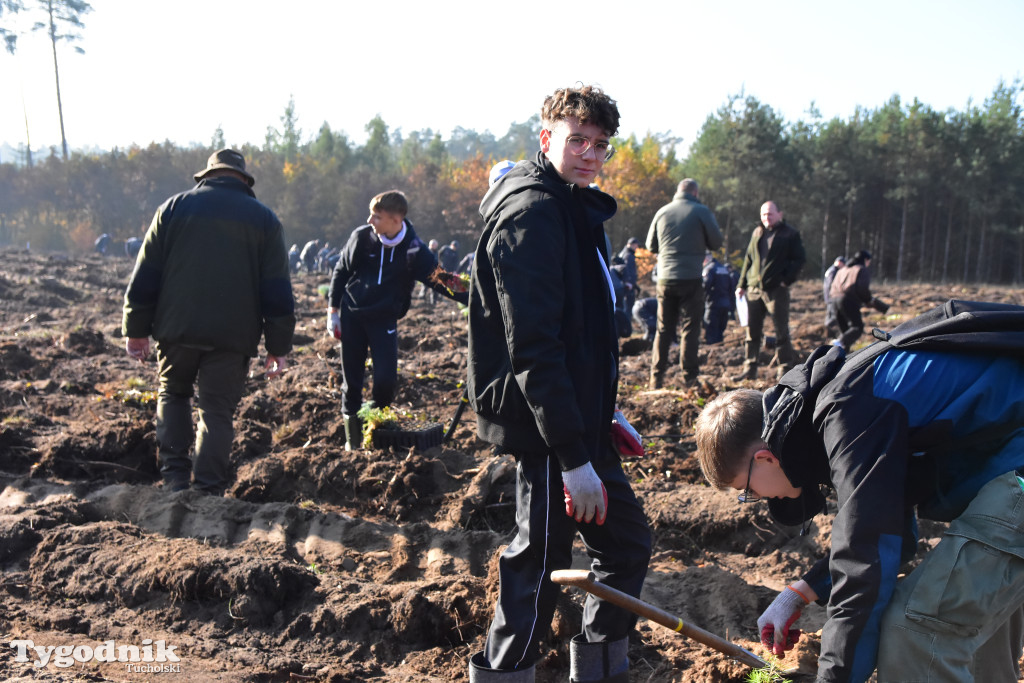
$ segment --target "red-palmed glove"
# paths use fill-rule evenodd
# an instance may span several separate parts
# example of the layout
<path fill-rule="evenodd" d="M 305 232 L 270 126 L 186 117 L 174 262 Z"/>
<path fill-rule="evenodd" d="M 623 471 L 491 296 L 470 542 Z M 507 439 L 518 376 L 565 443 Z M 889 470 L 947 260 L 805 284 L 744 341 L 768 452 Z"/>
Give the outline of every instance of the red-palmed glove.
<path fill-rule="evenodd" d="M 339 312 L 328 311 L 327 326 L 327 330 L 334 338 L 340 340 L 342 335 Z"/>
<path fill-rule="evenodd" d="M 590 522 L 594 520 L 599 525 L 603 524 L 607 515 L 608 502 L 607 491 L 590 462 L 584 465 L 562 473 L 563 483 L 563 489 L 565 493 L 566 514 L 572 517 L 578 522 Z"/>
<path fill-rule="evenodd" d="M 792 627 L 793 623 L 800 617 L 802 608 L 808 601 L 797 591 L 791 586 L 787 586 L 776 598 L 760 617 L 757 622 L 762 644 L 777 656 L 784 656 L 785 651 L 792 649 L 801 636 L 801 631 Z"/>
<path fill-rule="evenodd" d="M 642 457 L 645 453 L 640 434 L 628 423 L 621 411 L 617 410 L 613 414 L 613 419 L 610 434 L 612 444 L 618 454 L 623 458 Z"/>

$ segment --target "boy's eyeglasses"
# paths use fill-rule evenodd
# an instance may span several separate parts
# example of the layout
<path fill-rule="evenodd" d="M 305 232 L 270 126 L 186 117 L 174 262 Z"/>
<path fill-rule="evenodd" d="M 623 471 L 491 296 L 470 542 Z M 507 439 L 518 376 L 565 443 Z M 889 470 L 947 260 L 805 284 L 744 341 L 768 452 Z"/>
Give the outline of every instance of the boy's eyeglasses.
<path fill-rule="evenodd" d="M 760 501 L 761 497 L 750 489 L 750 484 L 755 456 L 752 455 L 748 469 L 748 476 L 744 492 L 738 495 L 738 502 L 743 503 Z"/>
<path fill-rule="evenodd" d="M 598 157 L 603 159 L 606 162 L 614 156 L 615 148 L 607 141 L 590 142 L 592 141 L 584 136 L 572 135 L 566 138 L 566 148 L 573 154 L 580 157 L 593 147 Z"/>

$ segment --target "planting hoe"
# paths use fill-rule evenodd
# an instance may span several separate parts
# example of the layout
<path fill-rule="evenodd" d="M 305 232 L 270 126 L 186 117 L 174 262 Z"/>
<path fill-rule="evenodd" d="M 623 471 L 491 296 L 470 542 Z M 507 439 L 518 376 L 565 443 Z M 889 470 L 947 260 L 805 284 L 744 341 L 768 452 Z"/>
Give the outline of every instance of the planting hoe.
<path fill-rule="evenodd" d="M 731 657 L 742 663 L 754 668 L 767 667 L 768 663 L 744 648 L 691 624 L 685 623 L 682 619 L 648 603 L 606 585 L 597 582 L 594 573 L 584 570 L 556 570 L 551 573 L 551 579 L 554 583 L 578 587 L 600 598 L 682 634 Z"/>

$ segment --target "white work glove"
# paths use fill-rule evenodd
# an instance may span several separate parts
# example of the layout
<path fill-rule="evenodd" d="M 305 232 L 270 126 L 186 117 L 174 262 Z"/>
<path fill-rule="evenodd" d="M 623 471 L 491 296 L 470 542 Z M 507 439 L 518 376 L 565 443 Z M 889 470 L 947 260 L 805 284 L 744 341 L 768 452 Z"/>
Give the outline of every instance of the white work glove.
<path fill-rule="evenodd" d="M 807 604 L 802 595 L 791 587 L 787 587 L 776 598 L 760 617 L 757 622 L 762 644 L 777 656 L 784 656 L 784 652 L 793 648 L 801 635 L 800 629 L 791 628 L 794 622 L 800 617 L 802 608 Z"/>
<path fill-rule="evenodd" d="M 603 525 L 607 515 L 608 502 L 606 489 L 591 464 L 589 462 L 584 465 L 567 471 L 562 472 L 563 486 L 565 494 L 566 514 L 572 517 L 578 522 L 590 522 L 595 519 L 598 525 Z"/>
<path fill-rule="evenodd" d="M 338 312 L 333 312 L 329 311 L 327 321 L 327 331 L 336 339 L 341 340 L 342 335 L 341 331 L 340 316 Z"/>

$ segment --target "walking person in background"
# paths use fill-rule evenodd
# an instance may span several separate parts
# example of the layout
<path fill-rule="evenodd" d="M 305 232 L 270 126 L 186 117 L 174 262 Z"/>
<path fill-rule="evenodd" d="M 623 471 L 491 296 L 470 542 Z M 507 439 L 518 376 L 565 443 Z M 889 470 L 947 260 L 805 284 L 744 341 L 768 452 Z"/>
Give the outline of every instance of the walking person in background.
<path fill-rule="evenodd" d="M 624 301 L 622 305 L 623 310 L 630 312 L 636 300 L 638 281 L 638 271 L 636 261 L 635 253 L 641 242 L 635 237 L 630 237 L 623 249 L 619 252 L 618 257 L 625 266 L 622 272 L 622 278 L 625 289 Z"/>
<path fill-rule="evenodd" d="M 421 283 L 427 303 L 435 306 L 440 300 L 441 296 L 433 289 Z M 434 257 L 436 262 L 440 263 L 439 255 L 440 245 L 437 239 L 431 239 L 428 243 L 428 249 Z"/>
<path fill-rule="evenodd" d="M 307 242 L 301 251 L 300 256 L 302 262 L 305 268 L 307 274 L 311 274 L 315 272 L 316 268 L 316 259 L 320 246 L 319 240 L 315 239 Z"/>
<path fill-rule="evenodd" d="M 222 495 L 232 481 L 229 458 L 233 436 L 233 415 L 242 395 L 251 357 L 257 356 L 259 339 L 263 336 L 267 354 L 264 366 L 270 378 L 284 370 L 296 321 L 288 260 L 281 223 L 272 211 L 254 198 L 254 177 L 246 171 L 244 157 L 235 150 L 223 149 L 210 156 L 206 168 L 193 176 L 198 184 L 191 190 L 171 197 L 158 209 L 144 240 L 124 300 L 122 331 L 128 355 L 143 362 L 150 354 L 149 336 L 156 341 L 160 385 L 156 414 L 156 433 L 161 472 L 166 490 L 178 491 L 192 486 L 207 493 Z M 198 436 L 193 428 L 191 400 L 198 381 Z M 195 439 L 194 463 L 188 456 Z"/>
<path fill-rule="evenodd" d="M 724 332 L 735 306 L 733 278 L 729 269 L 715 259 L 712 253 L 708 252 L 705 258 L 702 275 L 704 294 L 704 317 L 705 343 L 714 344 L 722 342 L 724 338 Z"/>
<path fill-rule="evenodd" d="M 646 241 L 647 250 L 658 255 L 658 280 L 657 284 L 658 322 L 652 355 L 649 388 L 657 389 L 662 387 L 668 364 L 668 352 L 678 324 L 682 320 L 682 344 L 680 360 L 685 386 L 693 386 L 698 382 L 699 366 L 699 343 L 704 311 L 702 268 L 705 252 L 720 248 L 723 242 L 722 233 L 712 212 L 699 201 L 699 187 L 695 180 L 688 178 L 681 181 L 671 202 L 658 210 L 652 221 Z"/>
<path fill-rule="evenodd" d="M 789 326 L 790 296 L 789 286 L 796 281 L 806 259 L 805 252 L 799 232 L 785 221 L 782 213 L 773 201 L 766 201 L 761 208 L 761 224 L 754 229 L 745 254 L 736 292 L 737 297 L 747 298 L 748 316 L 744 371 L 731 379 L 735 381 L 756 379 L 765 317 L 771 315 L 776 335 L 776 351 L 779 363 L 777 372 L 779 377 L 796 364 L 796 355 L 792 345 Z"/>
<path fill-rule="evenodd" d="M 459 241 L 453 240 L 448 244 L 443 246 L 439 249 L 438 256 L 439 262 L 442 268 L 448 272 L 457 272 L 460 259 L 458 250 L 459 248 Z"/>
<path fill-rule="evenodd" d="M 831 334 L 837 325 L 836 318 L 835 303 L 830 294 L 831 285 L 838 271 L 846 266 L 846 258 L 841 255 L 836 257 L 832 265 L 826 270 L 823 280 L 823 297 L 826 309 L 825 325 L 827 334 Z"/>
<path fill-rule="evenodd" d="M 852 346 L 863 333 L 864 324 L 860 309 L 864 306 L 870 305 L 884 313 L 889 307 L 872 296 L 870 289 L 870 273 L 871 253 L 863 249 L 856 253 L 847 266 L 839 271 L 831 284 L 830 297 L 835 306 L 836 320 L 841 335 L 831 343 L 852 351 Z"/>
<path fill-rule="evenodd" d="M 616 211 L 615 199 L 591 186 L 614 149 L 610 143 L 620 121 L 617 106 L 600 89 L 586 86 L 558 90 L 543 103 L 540 151 L 533 160 L 520 161 L 486 193 L 479 209 L 486 224 L 477 245 L 470 290 L 468 388 L 480 438 L 516 458 L 516 533 L 499 560 L 500 585 L 496 608 L 484 649 L 469 659 L 469 680 L 474 683 L 532 683 L 541 641 L 550 627 L 560 587 L 549 580 L 551 571 L 571 566 L 574 537 L 581 534 L 600 582 L 639 597 L 650 556 L 651 540 L 645 516 L 621 465 L 619 452 L 643 453 L 639 438 L 627 436 L 625 421 L 615 410 L 618 349 L 603 225 Z M 637 616 L 589 595 L 583 611 L 583 631 L 570 641 L 570 680 L 584 682 L 628 680 L 628 640 Z"/>

